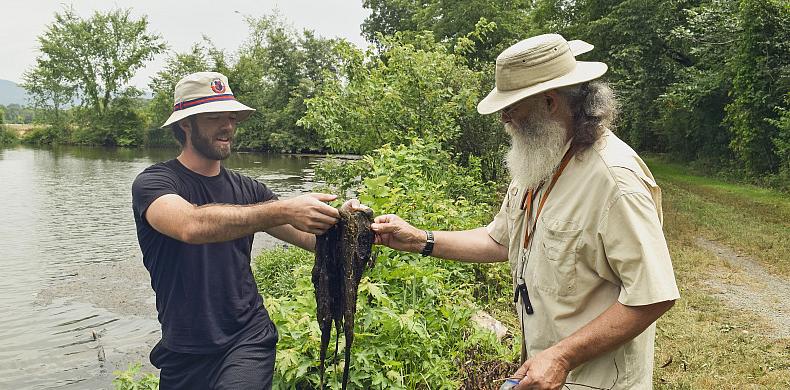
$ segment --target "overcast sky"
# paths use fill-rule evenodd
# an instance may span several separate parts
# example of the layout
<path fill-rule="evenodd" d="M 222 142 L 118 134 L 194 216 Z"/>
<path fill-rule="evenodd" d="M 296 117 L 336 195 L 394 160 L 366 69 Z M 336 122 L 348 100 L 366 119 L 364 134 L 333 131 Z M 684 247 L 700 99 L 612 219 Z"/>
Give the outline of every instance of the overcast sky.
<path fill-rule="evenodd" d="M 0 0 L 0 10 L 4 17 L 0 27 L 0 78 L 20 83 L 24 72 L 34 64 L 35 57 L 39 54 L 37 38 L 54 19 L 54 13 L 63 10 L 64 6 L 71 5 L 81 17 L 89 17 L 96 10 L 104 11 L 115 8 L 131 8 L 134 16 L 148 15 L 149 30 L 160 34 L 169 46 L 169 53 L 186 51 L 205 34 L 219 47 L 233 53 L 245 40 L 249 29 L 243 16 L 263 16 L 277 9 L 291 25 L 299 31 L 306 29 L 314 30 L 320 36 L 345 38 L 361 47 L 367 45 L 360 35 L 360 25 L 369 12 L 362 7 L 362 0 L 248 0 L 192 0 L 186 1 L 156 0 Z M 137 74 L 131 84 L 146 90 L 149 78 L 163 67 L 166 55 L 160 55 Z"/>

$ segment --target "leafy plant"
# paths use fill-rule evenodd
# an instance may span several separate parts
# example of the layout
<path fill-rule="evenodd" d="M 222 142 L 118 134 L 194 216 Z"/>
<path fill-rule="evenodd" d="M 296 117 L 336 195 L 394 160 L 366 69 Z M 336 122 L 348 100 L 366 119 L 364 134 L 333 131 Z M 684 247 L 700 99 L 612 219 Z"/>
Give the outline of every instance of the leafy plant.
<path fill-rule="evenodd" d="M 139 363 L 133 363 L 124 371 L 117 370 L 113 372 L 115 378 L 112 382 L 116 390 L 159 390 L 159 379 L 157 375 L 150 373 L 140 373 L 142 365 Z"/>
<path fill-rule="evenodd" d="M 478 267 L 380 248 L 374 250 L 377 265 L 365 274 L 360 284 L 350 381 L 354 388 L 377 389 L 457 389 L 466 377 L 462 368 L 466 359 L 466 352 L 473 349 L 485 360 L 513 361 L 518 345 L 502 345 L 491 332 L 480 331 L 469 320 L 475 312 L 500 297 L 508 296 L 509 286 L 505 282 L 489 294 L 479 294 L 482 280 L 488 275 Z M 327 184 L 341 191 L 357 192 L 361 201 L 380 213 L 397 213 L 416 225 L 439 229 L 464 229 L 481 226 L 490 216 L 493 185 L 482 181 L 479 166 L 466 169 L 455 164 L 452 155 L 440 148 L 438 143 L 413 138 L 408 145 L 385 145 L 358 161 L 344 164 L 330 163 L 318 169 L 317 176 Z M 314 290 L 311 281 L 312 254 L 298 249 L 267 251 L 255 261 L 255 274 L 270 314 L 280 333 L 276 366 L 275 389 L 313 388 L 319 383 L 318 370 L 320 332 L 315 315 Z M 337 388 L 342 374 L 343 357 L 338 357 L 338 364 L 330 364 L 327 370 L 330 387 Z M 504 270 L 505 264 L 487 270 Z M 506 270 L 500 277 L 509 281 Z M 337 347 L 341 352 L 344 346 L 341 342 Z"/>

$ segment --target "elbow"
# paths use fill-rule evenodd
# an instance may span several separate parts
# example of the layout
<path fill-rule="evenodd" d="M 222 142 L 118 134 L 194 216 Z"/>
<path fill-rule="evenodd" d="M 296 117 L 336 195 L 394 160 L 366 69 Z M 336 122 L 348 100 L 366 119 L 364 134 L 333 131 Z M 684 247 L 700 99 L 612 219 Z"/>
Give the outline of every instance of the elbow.
<path fill-rule="evenodd" d="M 204 237 L 200 234 L 199 230 L 195 224 L 190 223 L 181 227 L 176 234 L 175 239 L 182 242 L 189 244 L 196 245 L 208 243 L 207 242 Z"/>
<path fill-rule="evenodd" d="M 673 300 L 664 301 L 659 303 L 655 304 L 656 310 L 658 315 L 657 318 L 662 316 L 674 306 L 675 302 L 674 298 Z"/>

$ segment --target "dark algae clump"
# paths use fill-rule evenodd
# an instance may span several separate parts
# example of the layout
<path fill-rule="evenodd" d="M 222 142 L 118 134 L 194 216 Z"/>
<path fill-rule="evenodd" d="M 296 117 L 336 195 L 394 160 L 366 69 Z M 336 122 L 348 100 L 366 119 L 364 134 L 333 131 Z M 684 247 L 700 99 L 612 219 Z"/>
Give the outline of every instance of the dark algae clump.
<path fill-rule="evenodd" d="M 338 223 L 316 239 L 316 257 L 311 279 L 315 288 L 317 308 L 317 318 L 321 332 L 320 369 L 322 390 L 324 386 L 325 362 L 327 349 L 331 336 L 331 329 L 333 322 L 336 329 L 335 357 L 336 356 L 341 328 L 345 336 L 345 362 L 342 386 L 344 390 L 348 384 L 351 349 L 354 336 L 353 330 L 358 288 L 364 269 L 373 266 L 374 259 L 371 259 L 371 250 L 375 235 L 370 228 L 374 213 L 369 209 L 363 211 L 340 208 L 339 212 L 341 217 Z"/>

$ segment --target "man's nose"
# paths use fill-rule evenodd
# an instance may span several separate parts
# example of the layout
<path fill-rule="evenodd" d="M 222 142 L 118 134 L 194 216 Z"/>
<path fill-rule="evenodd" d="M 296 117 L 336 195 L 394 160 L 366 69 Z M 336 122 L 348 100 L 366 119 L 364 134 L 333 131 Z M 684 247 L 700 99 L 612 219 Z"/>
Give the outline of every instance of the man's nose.
<path fill-rule="evenodd" d="M 236 125 L 236 118 L 230 117 L 229 117 L 222 121 L 222 128 L 229 129 L 235 129 Z"/>

